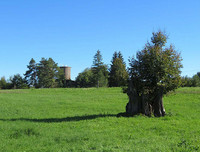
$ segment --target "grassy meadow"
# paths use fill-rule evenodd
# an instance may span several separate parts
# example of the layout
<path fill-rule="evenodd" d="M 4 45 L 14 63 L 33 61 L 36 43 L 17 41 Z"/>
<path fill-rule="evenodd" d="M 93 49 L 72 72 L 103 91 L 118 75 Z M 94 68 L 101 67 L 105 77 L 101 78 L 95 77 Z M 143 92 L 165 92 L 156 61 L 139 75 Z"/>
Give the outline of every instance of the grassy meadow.
<path fill-rule="evenodd" d="M 5 152 L 48 152 L 54 152 L 77 151 L 86 152 L 91 151 L 106 152 L 131 151 L 129 152 L 168 151 L 200 151 L 200 88 L 179 88 L 176 92 L 164 97 L 164 104 L 167 114 L 165 117 L 161 118 L 150 117 L 150 118 L 140 115 L 133 117 L 117 117 L 117 113 L 125 112 L 125 107 L 128 100 L 127 95 L 122 93 L 121 88 L 101 88 L 75 89 L 68 88 L 64 89 L 40 89 L 18 90 L 0 90 L 0 151 Z"/>

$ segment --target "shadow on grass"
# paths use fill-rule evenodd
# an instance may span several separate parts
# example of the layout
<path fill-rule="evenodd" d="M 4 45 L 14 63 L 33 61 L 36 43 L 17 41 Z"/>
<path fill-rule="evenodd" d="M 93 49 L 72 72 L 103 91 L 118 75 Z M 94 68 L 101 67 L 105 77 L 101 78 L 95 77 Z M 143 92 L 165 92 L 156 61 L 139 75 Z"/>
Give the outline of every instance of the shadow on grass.
<path fill-rule="evenodd" d="M 98 118 L 111 117 L 132 117 L 132 115 L 128 115 L 125 113 L 120 113 L 116 114 L 100 114 L 92 115 L 76 116 L 71 117 L 59 118 L 51 118 L 37 119 L 25 118 L 21 118 L 5 119 L 0 119 L 0 121 L 27 121 L 34 122 L 49 123 L 53 123 L 66 122 L 77 121 L 90 120 Z"/>
<path fill-rule="evenodd" d="M 36 122 L 51 123 L 64 122 L 79 121 L 86 120 L 90 120 L 98 118 L 111 117 L 117 117 L 117 115 L 115 114 L 98 114 L 96 115 L 92 115 L 76 116 L 71 117 L 59 118 L 50 118 L 38 119 L 22 118 L 5 119 L 0 119 L 0 121 L 25 121 Z"/>

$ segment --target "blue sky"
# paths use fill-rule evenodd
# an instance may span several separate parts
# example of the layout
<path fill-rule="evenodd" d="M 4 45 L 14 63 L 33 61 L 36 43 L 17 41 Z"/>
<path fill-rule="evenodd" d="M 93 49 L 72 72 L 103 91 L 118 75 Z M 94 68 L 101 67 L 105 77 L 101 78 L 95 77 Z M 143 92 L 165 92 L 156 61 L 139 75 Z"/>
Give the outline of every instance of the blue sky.
<path fill-rule="evenodd" d="M 104 64 L 110 64 L 114 51 L 121 51 L 128 66 L 128 58 L 136 54 L 137 51 L 141 50 L 147 41 L 150 40 L 153 31 L 164 30 L 169 34 L 168 46 L 172 43 L 181 54 L 183 62 L 182 76 L 186 75 L 191 76 L 200 71 L 200 49 L 199 45 L 200 41 L 200 0 L 194 0 L 122 0 L 46 0 L 0 0 L 0 77 L 4 76 L 8 78 L 13 75 L 18 73 L 22 75 L 27 70 L 27 66 L 31 58 L 34 58 L 38 63 L 42 57 L 48 58 L 51 57 L 60 65 L 67 65 L 72 67 L 72 80 L 86 68 L 91 66 L 93 62 L 93 57 L 98 49 L 102 52 Z"/>

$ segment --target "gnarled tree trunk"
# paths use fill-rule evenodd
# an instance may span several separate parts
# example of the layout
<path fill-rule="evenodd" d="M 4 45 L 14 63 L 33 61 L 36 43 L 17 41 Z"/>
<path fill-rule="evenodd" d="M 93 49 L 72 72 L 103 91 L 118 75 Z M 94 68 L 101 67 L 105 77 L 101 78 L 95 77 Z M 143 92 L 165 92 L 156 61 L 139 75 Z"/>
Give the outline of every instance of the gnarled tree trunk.
<path fill-rule="evenodd" d="M 129 101 L 126 106 L 126 113 L 130 115 L 134 115 L 142 112 L 142 104 L 141 99 L 137 92 L 137 90 L 133 88 L 129 88 L 129 89 L 128 93 L 127 93 L 129 97 Z"/>
<path fill-rule="evenodd" d="M 137 90 L 131 87 L 130 87 L 128 91 L 129 101 L 126 106 L 126 113 L 129 115 L 135 115 L 141 113 L 147 116 L 151 116 L 152 112 L 156 117 L 164 116 L 165 114 L 165 110 L 163 104 L 163 91 L 162 89 L 158 90 L 155 94 L 155 97 L 150 97 L 150 95 L 148 94 L 143 94 L 140 96 L 137 92 Z M 150 100 L 153 99 L 153 101 Z"/>
<path fill-rule="evenodd" d="M 163 91 L 161 88 L 157 93 L 154 100 L 153 104 L 154 116 L 158 117 L 166 115 L 165 114 L 165 110 L 163 104 Z"/>

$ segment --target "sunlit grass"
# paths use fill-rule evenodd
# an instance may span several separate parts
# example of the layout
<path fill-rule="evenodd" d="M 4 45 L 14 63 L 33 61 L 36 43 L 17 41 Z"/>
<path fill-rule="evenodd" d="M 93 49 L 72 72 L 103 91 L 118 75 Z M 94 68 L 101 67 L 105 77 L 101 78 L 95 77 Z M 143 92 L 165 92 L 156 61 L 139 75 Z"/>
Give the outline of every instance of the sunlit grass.
<path fill-rule="evenodd" d="M 0 137 L 1 141 L 0 146 L 1 151 L 60 151 L 112 151 L 196 151 L 200 151 L 200 88 L 179 88 L 176 92 L 169 95 L 164 98 L 164 103 L 167 114 L 164 118 L 147 117 L 140 115 L 133 117 L 117 117 L 117 114 L 125 111 L 125 107 L 128 100 L 127 95 L 122 93 L 121 88 L 90 88 L 88 89 L 41 89 L 19 90 L 0 90 Z"/>

